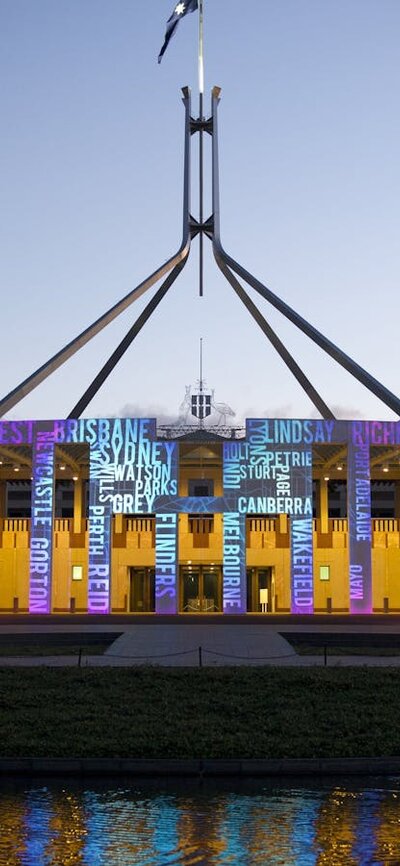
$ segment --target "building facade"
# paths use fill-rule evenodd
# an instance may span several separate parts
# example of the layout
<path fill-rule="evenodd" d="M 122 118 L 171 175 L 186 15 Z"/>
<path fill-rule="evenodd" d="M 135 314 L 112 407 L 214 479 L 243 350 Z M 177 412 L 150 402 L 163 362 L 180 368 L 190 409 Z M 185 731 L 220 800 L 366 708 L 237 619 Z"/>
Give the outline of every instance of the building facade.
<path fill-rule="evenodd" d="M 195 615 L 207 613 L 240 614 L 387 613 L 400 611 L 400 422 L 299 419 L 247 419 L 245 431 L 192 428 L 191 433 L 157 427 L 155 418 L 0 421 L 0 608 L 2 613 L 141 613 Z"/>

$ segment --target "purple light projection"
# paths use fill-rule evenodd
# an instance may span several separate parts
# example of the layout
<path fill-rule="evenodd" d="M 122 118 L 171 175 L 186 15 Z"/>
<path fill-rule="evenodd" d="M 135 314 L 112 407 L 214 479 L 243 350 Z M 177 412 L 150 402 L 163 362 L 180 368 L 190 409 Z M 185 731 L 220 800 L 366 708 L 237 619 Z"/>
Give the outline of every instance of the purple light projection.
<path fill-rule="evenodd" d="M 0 443 L 10 447 L 32 443 L 32 511 L 29 609 L 33 613 L 50 613 L 51 594 L 54 482 L 54 445 L 85 442 L 90 449 L 89 540 L 89 577 L 88 608 L 91 613 L 107 613 L 110 609 L 111 570 L 110 538 L 112 514 L 156 513 L 156 609 L 159 614 L 177 611 L 178 539 L 178 512 L 224 513 L 224 611 L 245 610 L 246 582 L 245 553 L 245 519 L 247 514 L 288 514 L 291 527 L 291 588 L 293 613 L 312 613 L 312 443 L 348 443 L 348 495 L 351 613 L 369 613 L 372 609 L 370 474 L 369 445 L 398 446 L 400 442 L 400 422 L 382 421 L 345 421 L 282 419 L 248 419 L 246 440 L 224 442 L 223 496 L 195 500 L 178 496 L 178 443 L 169 441 L 156 442 L 156 419 L 68 419 L 51 421 L 0 421 Z"/>
<path fill-rule="evenodd" d="M 369 426 L 364 423 L 353 422 L 349 427 L 347 492 L 348 498 L 349 563 L 350 613 L 367 614 L 372 612 L 372 580 L 371 547 L 372 538 L 371 523 L 370 462 Z"/>
<path fill-rule="evenodd" d="M 245 613 L 247 609 L 246 566 L 246 516 L 237 512 L 225 512 L 223 516 L 223 612 L 227 614 L 236 614 Z"/>
<path fill-rule="evenodd" d="M 156 614 L 176 614 L 178 610 L 177 576 L 178 568 L 178 514 L 173 513 L 156 514 L 155 523 L 155 582 Z"/>
<path fill-rule="evenodd" d="M 224 494 L 231 513 L 237 512 L 244 521 L 246 515 L 261 514 L 287 514 L 290 518 L 291 550 L 291 613 L 311 614 L 313 610 L 313 542 L 312 507 L 312 452 L 309 446 L 314 441 L 330 441 L 335 432 L 335 421 L 318 421 L 247 419 L 246 442 L 224 442 L 224 468 L 223 472 Z M 241 580 L 240 600 L 246 610 L 245 530 L 239 535 L 241 550 L 239 555 Z M 224 538 L 224 556 L 229 547 Z"/>
<path fill-rule="evenodd" d="M 53 526 L 54 476 L 54 431 L 52 422 L 44 422 L 35 426 L 32 453 L 32 471 L 33 475 L 32 492 L 30 564 L 29 612 L 39 614 L 51 613 L 52 555 Z"/>

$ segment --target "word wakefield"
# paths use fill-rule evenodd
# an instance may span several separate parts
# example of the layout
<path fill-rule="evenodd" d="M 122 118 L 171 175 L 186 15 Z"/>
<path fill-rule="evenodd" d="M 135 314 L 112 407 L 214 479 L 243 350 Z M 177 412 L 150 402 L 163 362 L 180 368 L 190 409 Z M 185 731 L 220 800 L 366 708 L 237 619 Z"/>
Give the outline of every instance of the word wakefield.
<path fill-rule="evenodd" d="M 313 447 L 340 445 L 346 454 L 347 470 L 349 573 L 350 613 L 368 613 L 372 610 L 370 446 L 397 446 L 400 442 L 400 422 L 279 419 L 247 419 L 245 439 L 223 441 L 222 495 L 181 497 L 179 486 L 180 440 L 157 439 L 156 418 L 126 418 L 0 422 L 0 444 L 6 447 L 30 446 L 32 453 L 32 473 L 29 610 L 33 613 L 51 613 L 53 569 L 55 458 L 57 446 L 87 445 L 89 482 L 88 613 L 110 613 L 111 567 L 111 527 L 113 514 L 137 515 L 151 514 L 155 519 L 155 598 L 156 614 L 178 613 L 179 549 L 179 513 L 220 513 L 224 516 L 222 539 L 222 588 L 224 613 L 246 613 L 246 515 L 266 515 L 287 514 L 290 518 L 290 580 L 292 613 L 312 614 L 314 607 L 313 515 L 312 489 Z"/>

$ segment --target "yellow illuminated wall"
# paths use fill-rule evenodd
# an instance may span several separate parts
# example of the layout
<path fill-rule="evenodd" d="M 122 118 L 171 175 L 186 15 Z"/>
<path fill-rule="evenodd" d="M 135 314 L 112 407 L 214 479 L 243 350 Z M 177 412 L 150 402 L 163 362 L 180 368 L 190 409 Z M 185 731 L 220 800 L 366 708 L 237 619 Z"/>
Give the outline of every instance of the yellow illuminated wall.
<path fill-rule="evenodd" d="M 329 518 L 326 485 L 320 480 L 317 517 L 314 521 L 314 611 L 324 613 L 349 612 L 349 558 L 347 520 Z M 54 524 L 53 553 L 52 609 L 53 613 L 82 612 L 87 611 L 88 569 L 88 522 L 83 515 L 82 498 L 82 481 L 75 486 L 74 517 L 56 519 Z M 246 565 L 248 569 L 273 569 L 274 604 L 269 608 L 277 612 L 290 612 L 290 520 L 286 515 L 272 516 L 255 516 L 247 520 Z M 112 610 L 120 613 L 129 611 L 130 568 L 155 568 L 155 539 L 152 519 L 144 515 L 127 517 L 119 514 L 114 517 L 111 543 L 112 553 L 111 596 Z M 0 612 L 28 612 L 30 521 L 25 518 L 9 518 L 5 516 L 5 481 L 0 481 Z M 372 546 L 373 608 L 375 612 L 400 612 L 400 514 L 394 520 L 373 520 Z M 223 515 L 179 514 L 179 561 L 181 565 L 223 565 Z M 190 482 L 206 478 L 213 483 L 213 496 L 222 495 L 222 469 L 221 450 L 214 448 L 183 451 L 179 479 L 179 495 L 188 496 Z M 396 508 L 400 509 L 400 498 L 397 491 Z"/>

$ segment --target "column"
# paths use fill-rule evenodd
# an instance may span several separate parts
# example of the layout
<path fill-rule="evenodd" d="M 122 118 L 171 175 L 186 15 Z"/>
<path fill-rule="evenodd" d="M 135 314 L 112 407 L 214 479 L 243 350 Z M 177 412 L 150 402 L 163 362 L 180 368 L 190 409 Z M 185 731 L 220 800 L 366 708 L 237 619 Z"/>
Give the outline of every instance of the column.
<path fill-rule="evenodd" d="M 395 518 L 400 519 L 400 480 L 396 480 L 395 483 Z"/>
<path fill-rule="evenodd" d="M 74 534 L 80 534 L 82 530 L 83 504 L 83 488 L 84 482 L 80 479 L 74 482 L 73 520 L 73 530 Z"/>
<path fill-rule="evenodd" d="M 104 445 L 104 453 L 100 452 L 96 443 L 90 446 L 89 522 L 89 554 L 88 577 L 88 613 L 95 614 L 106 614 L 110 612 L 111 541 L 111 525 L 112 509 L 107 490 L 112 489 L 113 483 L 110 479 L 106 457 L 108 456 Z"/>
<path fill-rule="evenodd" d="M 329 526 L 328 519 L 329 512 L 328 507 L 328 482 L 322 477 L 319 482 L 319 510 L 320 526 L 320 530 L 322 534 L 327 534 Z"/>
<path fill-rule="evenodd" d="M 54 435 L 53 424 L 44 422 L 35 426 L 32 445 L 32 470 L 31 525 L 29 613 L 51 613 L 52 561 L 54 494 L 55 479 L 54 474 Z"/>
<path fill-rule="evenodd" d="M 369 439 L 369 430 L 366 422 L 362 426 L 353 421 L 349 426 L 347 491 L 348 499 L 349 574 L 350 596 L 350 613 L 359 614 L 372 613 L 372 575 L 371 552 L 372 537 L 371 524 L 370 462 Z"/>
<path fill-rule="evenodd" d="M 114 530 L 115 534 L 122 534 L 124 526 L 123 521 L 124 515 L 121 513 L 116 513 L 114 516 Z"/>
<path fill-rule="evenodd" d="M 282 535 L 286 535 L 288 531 L 288 517 L 286 513 L 284 514 L 279 514 L 278 517 L 278 523 L 279 533 Z"/>
<path fill-rule="evenodd" d="M 312 489 L 312 452 L 308 450 L 301 450 L 301 469 L 293 471 L 292 484 L 292 494 L 297 495 L 293 501 L 301 504 L 301 513 L 297 510 L 290 520 L 291 576 L 291 612 L 295 614 L 312 614 L 314 610 L 313 542 Z"/>
<path fill-rule="evenodd" d="M 0 480 L 0 518 L 6 517 L 6 495 L 7 489 L 5 480 Z"/>
<path fill-rule="evenodd" d="M 246 560 L 246 515 L 236 512 L 226 512 L 223 516 L 223 614 L 245 614 L 247 609 Z"/>
<path fill-rule="evenodd" d="M 178 610 L 178 523 L 179 515 L 175 513 L 160 513 L 155 516 L 155 603 L 157 614 L 176 614 Z"/>

